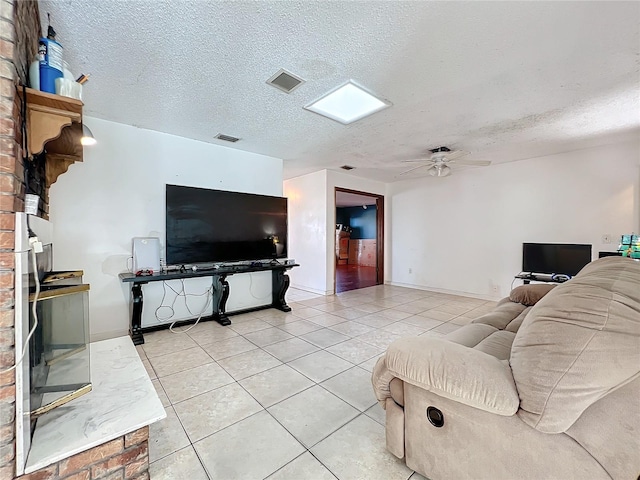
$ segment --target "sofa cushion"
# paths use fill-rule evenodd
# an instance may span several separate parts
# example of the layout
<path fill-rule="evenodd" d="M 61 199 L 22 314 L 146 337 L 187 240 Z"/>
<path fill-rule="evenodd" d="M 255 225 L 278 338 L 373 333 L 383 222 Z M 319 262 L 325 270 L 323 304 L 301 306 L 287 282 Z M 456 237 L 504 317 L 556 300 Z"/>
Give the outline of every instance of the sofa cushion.
<path fill-rule="evenodd" d="M 486 338 L 492 334 L 499 331 L 498 329 L 492 326 L 484 324 L 469 324 L 450 333 L 443 337 L 447 340 L 468 347 L 473 348 Z"/>
<path fill-rule="evenodd" d="M 528 424 L 540 431 L 548 433 L 563 433 L 579 418 L 583 411 L 599 399 L 630 381 L 640 372 L 640 262 L 620 257 L 606 257 L 590 263 L 572 280 L 556 287 L 533 307 L 524 320 L 513 342 L 510 362 L 520 398 L 519 416 Z"/>
<path fill-rule="evenodd" d="M 591 405 L 571 427 L 566 433 L 589 452 L 607 471 L 613 479 L 637 479 L 640 472 L 640 419 L 640 378 L 637 378 Z"/>
<path fill-rule="evenodd" d="M 511 292 L 509 298 L 512 302 L 516 302 L 526 306 L 533 306 L 551 290 L 556 286 L 553 284 L 526 284 L 514 288 Z"/>
<path fill-rule="evenodd" d="M 506 298 L 499 301 L 494 310 L 473 320 L 471 323 L 476 325 L 477 323 L 490 325 L 500 330 L 505 329 L 513 319 L 519 316 L 527 307 L 519 303 L 513 302 Z"/>
<path fill-rule="evenodd" d="M 508 360 L 510 356 L 512 344 L 515 338 L 515 333 L 503 330 L 494 333 L 483 340 L 479 343 L 474 348 L 478 350 L 491 355 L 501 360 Z"/>
<path fill-rule="evenodd" d="M 526 307 L 521 313 L 508 324 L 505 328 L 505 330 L 515 333 L 518 331 L 524 319 L 532 307 Z"/>
<path fill-rule="evenodd" d="M 479 318 L 467 325 L 444 336 L 448 341 L 481 351 L 502 360 L 508 360 L 513 340 L 518 327 L 530 308 L 510 301 L 506 298 L 500 301 L 494 311 Z M 508 330 L 500 330 L 492 324 L 505 325 Z M 497 315 L 491 315 L 497 310 Z M 484 321 L 490 323 L 482 323 Z"/>

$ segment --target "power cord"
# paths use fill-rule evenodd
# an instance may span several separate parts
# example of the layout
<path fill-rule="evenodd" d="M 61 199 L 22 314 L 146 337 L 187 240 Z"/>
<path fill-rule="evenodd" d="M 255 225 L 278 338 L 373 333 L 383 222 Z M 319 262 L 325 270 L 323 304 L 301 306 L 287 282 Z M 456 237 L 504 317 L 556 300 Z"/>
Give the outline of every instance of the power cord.
<path fill-rule="evenodd" d="M 201 297 L 205 295 L 213 295 L 213 287 L 208 288 L 206 291 L 201 294 L 192 294 L 186 293 L 185 282 L 184 284 L 184 279 L 179 279 L 181 280 L 182 288 L 180 294 L 185 297 L 185 306 L 190 315 L 195 315 L 190 309 L 187 302 L 187 297 Z M 206 307 L 205 305 L 205 309 L 206 311 Z"/>
<path fill-rule="evenodd" d="M 174 297 L 174 299 L 171 305 L 164 305 L 164 301 L 166 296 L 166 282 L 164 281 L 162 282 L 163 288 L 163 294 L 160 306 L 156 308 L 155 313 L 156 320 L 160 323 L 169 320 L 174 316 L 175 312 L 173 307 L 175 304 L 176 299 L 177 301 L 178 296 Z M 159 309 L 166 308 L 170 309 L 171 312 L 168 317 L 162 318 L 159 315 Z"/>
<path fill-rule="evenodd" d="M 251 273 L 249 273 L 250 280 L 249 291 L 250 295 L 255 299 L 259 299 L 253 292 L 252 288 L 253 286 L 253 274 Z"/>
<path fill-rule="evenodd" d="M 184 279 L 181 279 L 181 287 L 180 291 L 175 289 L 165 281 L 163 281 L 163 295 L 160 306 L 155 310 L 155 316 L 159 323 L 169 321 L 175 314 L 175 303 L 179 297 L 183 297 L 185 306 L 190 315 L 194 316 L 195 314 L 190 309 L 187 301 L 187 297 L 201 297 L 207 294 L 207 299 L 205 304 L 198 316 L 195 323 L 187 329 L 182 331 L 175 331 L 173 328 L 179 320 L 173 321 L 169 327 L 169 330 L 173 333 L 186 333 L 196 326 L 199 322 L 209 306 L 212 300 L 213 294 L 213 286 L 209 287 L 203 294 L 187 294 L 185 288 Z M 166 289 L 167 287 L 176 294 L 170 305 L 164 305 L 167 293 Z M 159 311 L 163 308 L 169 308 L 171 312 L 168 317 L 160 318 Z"/>
<path fill-rule="evenodd" d="M 170 325 L 169 330 L 173 333 L 187 333 L 196 326 L 197 326 L 203 315 L 211 302 L 212 298 L 212 286 L 205 293 L 209 294 L 207 297 L 207 301 L 205 305 L 199 315 L 194 324 L 185 330 L 179 332 L 172 329 L 177 322 L 177 320 Z M 185 298 L 185 306 L 186 304 L 186 296 Z"/>
<path fill-rule="evenodd" d="M 42 250 L 42 243 L 38 241 L 37 237 L 33 237 L 28 240 L 32 243 L 31 253 L 34 269 L 34 276 L 36 288 L 34 298 L 32 305 L 32 312 L 34 320 L 34 324 L 29 333 L 24 343 L 21 356 L 15 364 L 7 369 L 0 371 L 0 375 L 15 369 L 22 363 L 31 339 L 38 325 L 37 305 L 40 292 L 40 283 L 37 268 L 36 257 L 36 253 L 40 253 Z M 36 252 L 39 248 L 40 252 Z M 33 238 L 35 241 L 31 242 Z"/>
<path fill-rule="evenodd" d="M 253 292 L 252 287 L 253 289 L 253 274 L 251 273 L 249 273 L 250 280 L 249 291 L 250 295 L 255 299 L 259 300 L 263 300 L 267 298 L 268 298 L 269 294 L 264 295 L 266 296 L 260 297 L 256 296 Z"/>

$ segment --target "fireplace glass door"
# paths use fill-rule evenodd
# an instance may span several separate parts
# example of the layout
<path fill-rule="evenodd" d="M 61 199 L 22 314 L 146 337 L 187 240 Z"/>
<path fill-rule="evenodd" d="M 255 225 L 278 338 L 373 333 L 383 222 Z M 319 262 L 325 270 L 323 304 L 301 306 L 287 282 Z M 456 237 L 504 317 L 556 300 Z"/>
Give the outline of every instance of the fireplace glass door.
<path fill-rule="evenodd" d="M 89 284 L 67 284 L 68 280 L 62 282 L 48 281 L 44 278 L 36 303 L 37 325 L 29 346 L 30 350 L 30 398 L 32 423 L 39 416 L 84 394 L 91 390 L 90 373 L 90 353 L 88 323 L 88 300 Z M 30 329 L 35 323 L 34 308 L 35 292 L 29 295 L 29 307 Z"/>

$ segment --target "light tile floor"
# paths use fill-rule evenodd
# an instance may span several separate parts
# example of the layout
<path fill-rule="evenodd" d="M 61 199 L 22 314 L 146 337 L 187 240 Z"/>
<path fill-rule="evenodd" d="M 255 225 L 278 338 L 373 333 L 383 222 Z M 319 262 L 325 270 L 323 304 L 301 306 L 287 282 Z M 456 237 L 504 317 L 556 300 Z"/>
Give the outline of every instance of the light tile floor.
<path fill-rule="evenodd" d="M 371 384 L 371 373 L 377 359 L 391 342 L 404 336 L 428 335 L 443 336 L 492 309 L 495 303 L 471 298 L 385 285 L 381 285 L 330 296 L 320 296 L 289 288 L 286 298 L 293 311 L 289 313 L 269 309 L 231 317 L 232 325 L 223 327 L 214 322 L 201 323 L 185 333 L 174 334 L 167 330 L 145 335 L 146 343 L 137 349 L 167 412 L 167 418 L 150 426 L 150 472 L 153 480 L 246 479 L 296 480 L 349 479 L 419 480 L 423 478 L 385 450 L 384 412 L 375 399 Z"/>

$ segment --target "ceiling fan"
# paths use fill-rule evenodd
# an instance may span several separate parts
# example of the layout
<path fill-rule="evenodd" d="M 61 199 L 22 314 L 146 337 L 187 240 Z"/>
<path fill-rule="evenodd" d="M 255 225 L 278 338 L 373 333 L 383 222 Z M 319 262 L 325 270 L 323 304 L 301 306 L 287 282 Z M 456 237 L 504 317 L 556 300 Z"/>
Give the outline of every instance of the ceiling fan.
<path fill-rule="evenodd" d="M 420 168 L 429 167 L 428 173 L 432 176 L 444 177 L 451 174 L 450 164 L 455 163 L 460 165 L 487 166 L 492 162 L 488 161 L 459 160 L 461 157 L 468 154 L 468 152 L 460 151 L 451 151 L 448 147 L 443 146 L 430 150 L 431 154 L 428 158 L 423 158 L 403 161 L 406 163 L 414 163 L 419 162 L 422 164 L 398 174 L 405 175 Z"/>

